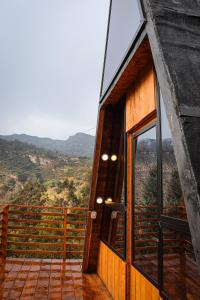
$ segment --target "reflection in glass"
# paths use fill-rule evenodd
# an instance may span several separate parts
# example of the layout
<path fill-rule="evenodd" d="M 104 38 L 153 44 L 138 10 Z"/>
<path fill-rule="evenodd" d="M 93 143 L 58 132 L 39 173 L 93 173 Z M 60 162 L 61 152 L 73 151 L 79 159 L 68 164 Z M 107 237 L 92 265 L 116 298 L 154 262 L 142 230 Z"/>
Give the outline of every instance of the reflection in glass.
<path fill-rule="evenodd" d="M 126 246 L 126 209 L 125 182 L 125 153 L 124 149 L 125 145 L 124 122 L 124 114 L 123 116 L 121 129 L 113 130 L 113 136 L 118 139 L 118 144 L 112 142 L 112 146 L 111 153 L 109 157 L 114 159 L 109 159 L 107 166 L 106 181 L 106 185 L 104 197 L 105 199 L 103 211 L 102 221 L 101 228 L 101 239 L 105 242 L 122 257 L 125 258 Z M 113 119 L 113 122 L 116 122 L 116 119 Z M 123 112 L 122 108 L 121 110 L 122 114 Z M 112 141 L 112 137 L 110 140 Z"/>
<path fill-rule="evenodd" d="M 102 229 L 101 238 L 123 257 L 125 257 L 126 241 L 125 234 L 126 236 L 126 215 L 125 206 L 124 187 L 123 189 L 124 183 L 122 187 L 120 201 L 118 202 L 113 202 L 110 204 L 105 205 L 103 213 L 103 218 Z"/>
<path fill-rule="evenodd" d="M 163 286 L 165 291 L 170 298 L 171 299 L 181 300 L 186 299 L 191 299 L 195 300 L 200 299 L 200 275 L 198 271 L 193 249 L 192 243 L 190 238 L 182 234 L 177 232 L 170 229 L 164 229 L 163 233 Z"/>
<path fill-rule="evenodd" d="M 134 208 L 135 206 L 134 215 L 135 238 L 134 242 L 135 246 L 134 253 L 134 262 L 142 268 L 144 272 L 151 276 L 153 279 L 157 280 L 157 275 L 158 267 L 157 263 L 158 247 L 158 215 L 157 192 L 157 168 L 156 133 L 156 127 L 154 127 L 133 139 L 133 146 L 135 150 L 134 164 Z"/>
<path fill-rule="evenodd" d="M 112 0 L 109 29 L 107 47 L 105 62 L 104 76 L 103 81 L 103 85 L 102 87 L 104 92 L 113 78 L 123 59 L 126 53 L 126 52 L 130 45 L 133 38 L 139 27 L 141 18 L 138 4 L 138 0 Z"/>
<path fill-rule="evenodd" d="M 171 131 L 170 130 L 169 124 L 166 113 L 164 104 L 162 96 L 160 101 L 161 113 L 161 118 L 162 140 L 162 178 L 163 184 L 162 188 L 163 192 L 163 214 L 182 219 L 186 219 L 186 213 L 183 195 L 180 183 L 178 170 L 173 147 Z"/>

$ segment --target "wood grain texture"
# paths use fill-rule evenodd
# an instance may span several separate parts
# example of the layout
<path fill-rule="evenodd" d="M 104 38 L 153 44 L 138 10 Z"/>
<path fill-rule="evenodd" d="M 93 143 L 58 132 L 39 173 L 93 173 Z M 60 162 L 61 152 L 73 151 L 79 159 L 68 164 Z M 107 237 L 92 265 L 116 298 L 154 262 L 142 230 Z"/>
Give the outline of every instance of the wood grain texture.
<path fill-rule="evenodd" d="M 151 63 L 146 69 L 142 71 L 132 86 L 127 94 L 126 107 L 126 131 L 130 130 L 139 123 L 147 118 L 151 114 L 156 111 L 156 92 L 155 83 L 156 85 L 153 63 Z"/>
<path fill-rule="evenodd" d="M 100 248 L 98 262 L 97 272 L 99 276 L 100 277 L 115 300 L 125 300 L 126 298 L 126 263 L 122 260 L 107 246 L 102 242 L 100 242 Z"/>
<path fill-rule="evenodd" d="M 88 275 L 82 274 L 81 267 L 81 260 L 67 260 L 65 261 L 57 259 L 32 259 L 18 258 L 14 259 L 8 258 L 5 264 L 4 272 L 2 271 L 3 282 L 0 282 L 0 299 L 14 300 L 39 300 L 37 299 L 46 300 L 79 300 L 83 299 L 92 300 L 112 300 L 111 296 L 97 274 Z"/>
<path fill-rule="evenodd" d="M 2 226 L 0 232 L 0 257 L 5 259 L 7 253 L 10 255 L 37 255 L 41 256 L 48 255 L 46 258 L 52 255 L 57 255 L 63 259 L 70 258 L 74 258 L 74 254 L 80 259 L 83 255 L 84 242 L 87 217 L 87 208 L 68 208 L 41 206 L 39 208 L 35 206 L 30 206 L 8 205 L 4 207 L 0 207 L 0 213 Z"/>
<path fill-rule="evenodd" d="M 100 102 L 102 106 L 117 102 L 125 95 L 132 84 L 138 77 L 138 75 L 141 71 L 141 70 L 145 69 L 148 64 L 152 61 L 152 55 L 150 49 L 150 47 L 147 35 L 145 29 L 142 33 L 140 38 L 137 43 L 136 47 L 135 47 L 121 70 L 106 94 L 103 97 L 100 101 Z"/>
<path fill-rule="evenodd" d="M 162 300 L 162 299 L 159 294 L 159 290 L 149 281 L 137 270 L 132 266 L 131 267 L 131 274 L 130 278 L 131 282 L 130 297 L 131 300 Z"/>

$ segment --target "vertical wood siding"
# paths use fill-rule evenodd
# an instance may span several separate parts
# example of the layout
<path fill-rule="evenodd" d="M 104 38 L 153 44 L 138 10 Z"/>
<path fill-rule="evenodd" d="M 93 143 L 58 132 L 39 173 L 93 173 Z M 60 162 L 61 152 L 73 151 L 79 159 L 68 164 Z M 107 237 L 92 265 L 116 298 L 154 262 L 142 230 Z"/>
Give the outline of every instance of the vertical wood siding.
<path fill-rule="evenodd" d="M 130 279 L 131 277 L 131 282 L 130 299 L 133 300 L 162 300 L 162 299 L 159 294 L 159 290 L 138 271 L 133 267 L 131 265 L 131 274 Z"/>
<path fill-rule="evenodd" d="M 126 107 L 126 130 L 128 131 L 130 130 L 141 122 L 145 120 L 146 117 L 155 112 L 156 108 L 156 103 L 155 74 L 154 69 L 152 64 L 141 73 L 136 83 L 134 83 L 127 94 Z"/>
<path fill-rule="evenodd" d="M 108 247 L 102 242 L 100 242 L 100 248 L 98 262 L 97 273 L 104 283 L 112 296 L 115 300 L 125 300 L 126 298 L 126 263 L 122 260 Z"/>

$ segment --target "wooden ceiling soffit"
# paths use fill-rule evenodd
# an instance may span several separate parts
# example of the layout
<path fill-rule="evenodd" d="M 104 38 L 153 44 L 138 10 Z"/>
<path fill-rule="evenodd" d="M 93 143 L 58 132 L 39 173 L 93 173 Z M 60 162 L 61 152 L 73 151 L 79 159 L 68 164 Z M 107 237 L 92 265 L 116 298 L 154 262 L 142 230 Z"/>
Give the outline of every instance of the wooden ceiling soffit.
<path fill-rule="evenodd" d="M 145 28 L 141 35 L 129 57 L 116 78 L 101 102 L 101 106 L 118 102 L 126 93 L 127 91 L 137 78 L 138 74 L 150 63 L 152 63 L 152 56 L 149 42 L 146 33 Z"/>

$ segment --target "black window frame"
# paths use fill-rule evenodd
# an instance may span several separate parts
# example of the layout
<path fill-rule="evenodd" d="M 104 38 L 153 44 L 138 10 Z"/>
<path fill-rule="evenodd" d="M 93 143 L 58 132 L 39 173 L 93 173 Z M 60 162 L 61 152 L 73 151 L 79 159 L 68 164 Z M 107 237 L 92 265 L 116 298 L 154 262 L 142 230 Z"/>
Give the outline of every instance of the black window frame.
<path fill-rule="evenodd" d="M 132 187 L 134 187 L 135 181 L 135 159 L 133 159 L 135 157 L 136 149 L 136 139 L 141 135 L 151 129 L 154 128 L 156 129 L 156 145 L 158 145 L 158 139 L 160 136 L 158 130 L 159 125 L 157 120 L 156 120 L 152 122 L 150 121 L 148 125 L 145 126 L 141 129 L 132 134 L 132 183 Z M 143 270 L 142 267 L 135 262 L 135 217 L 134 219 L 135 213 L 135 190 L 136 189 L 132 188 L 132 242 L 132 250 L 133 248 L 132 255 L 132 265 L 154 285 L 158 288 L 158 282 L 152 277 Z M 158 162 L 159 164 L 158 157 L 158 150 L 157 153 L 157 170 L 159 169 Z M 157 196 L 157 201 L 159 204 L 158 199 L 158 193 Z M 159 252 L 159 244 L 158 246 L 158 254 Z M 159 269 L 159 263 L 158 265 L 158 271 Z M 156 179 L 158 180 L 159 175 Z"/>
<path fill-rule="evenodd" d="M 106 36 L 105 49 L 104 53 L 103 66 L 101 82 L 100 89 L 100 103 L 106 94 L 125 63 L 127 60 L 139 37 L 143 29 L 145 23 L 146 23 L 144 6 L 142 0 L 137 0 L 141 19 L 137 30 L 134 35 L 130 45 L 127 49 L 123 56 L 121 61 L 118 66 L 115 73 L 114 73 L 112 77 L 109 81 L 104 90 L 103 91 L 104 81 L 104 77 L 106 62 L 108 44 L 109 34 L 110 22 L 111 18 L 112 2 L 114 0 L 110 0 L 107 29 Z"/>
<path fill-rule="evenodd" d="M 191 238 L 191 235 L 188 222 L 187 220 L 180 219 L 175 217 L 169 216 L 163 214 L 163 193 L 162 189 L 163 185 L 162 168 L 162 157 L 163 159 L 162 150 L 162 131 L 161 114 L 160 103 L 161 93 L 159 84 L 156 78 L 156 121 L 153 123 L 146 126 L 132 134 L 132 205 L 132 254 L 132 265 L 159 290 L 159 292 L 163 299 L 169 300 L 170 298 L 164 290 L 163 285 L 163 255 L 164 251 L 163 246 L 163 229 L 166 228 L 171 229 L 178 233 L 181 233 L 186 236 Z M 135 162 L 134 158 L 135 152 L 134 139 L 156 125 L 157 158 L 157 169 L 158 195 L 157 199 L 159 212 L 158 211 L 159 219 L 158 223 L 159 227 L 159 231 L 158 254 L 158 280 L 157 282 L 139 266 L 135 260 L 135 227 L 134 229 L 135 201 L 134 189 L 135 179 Z"/>

